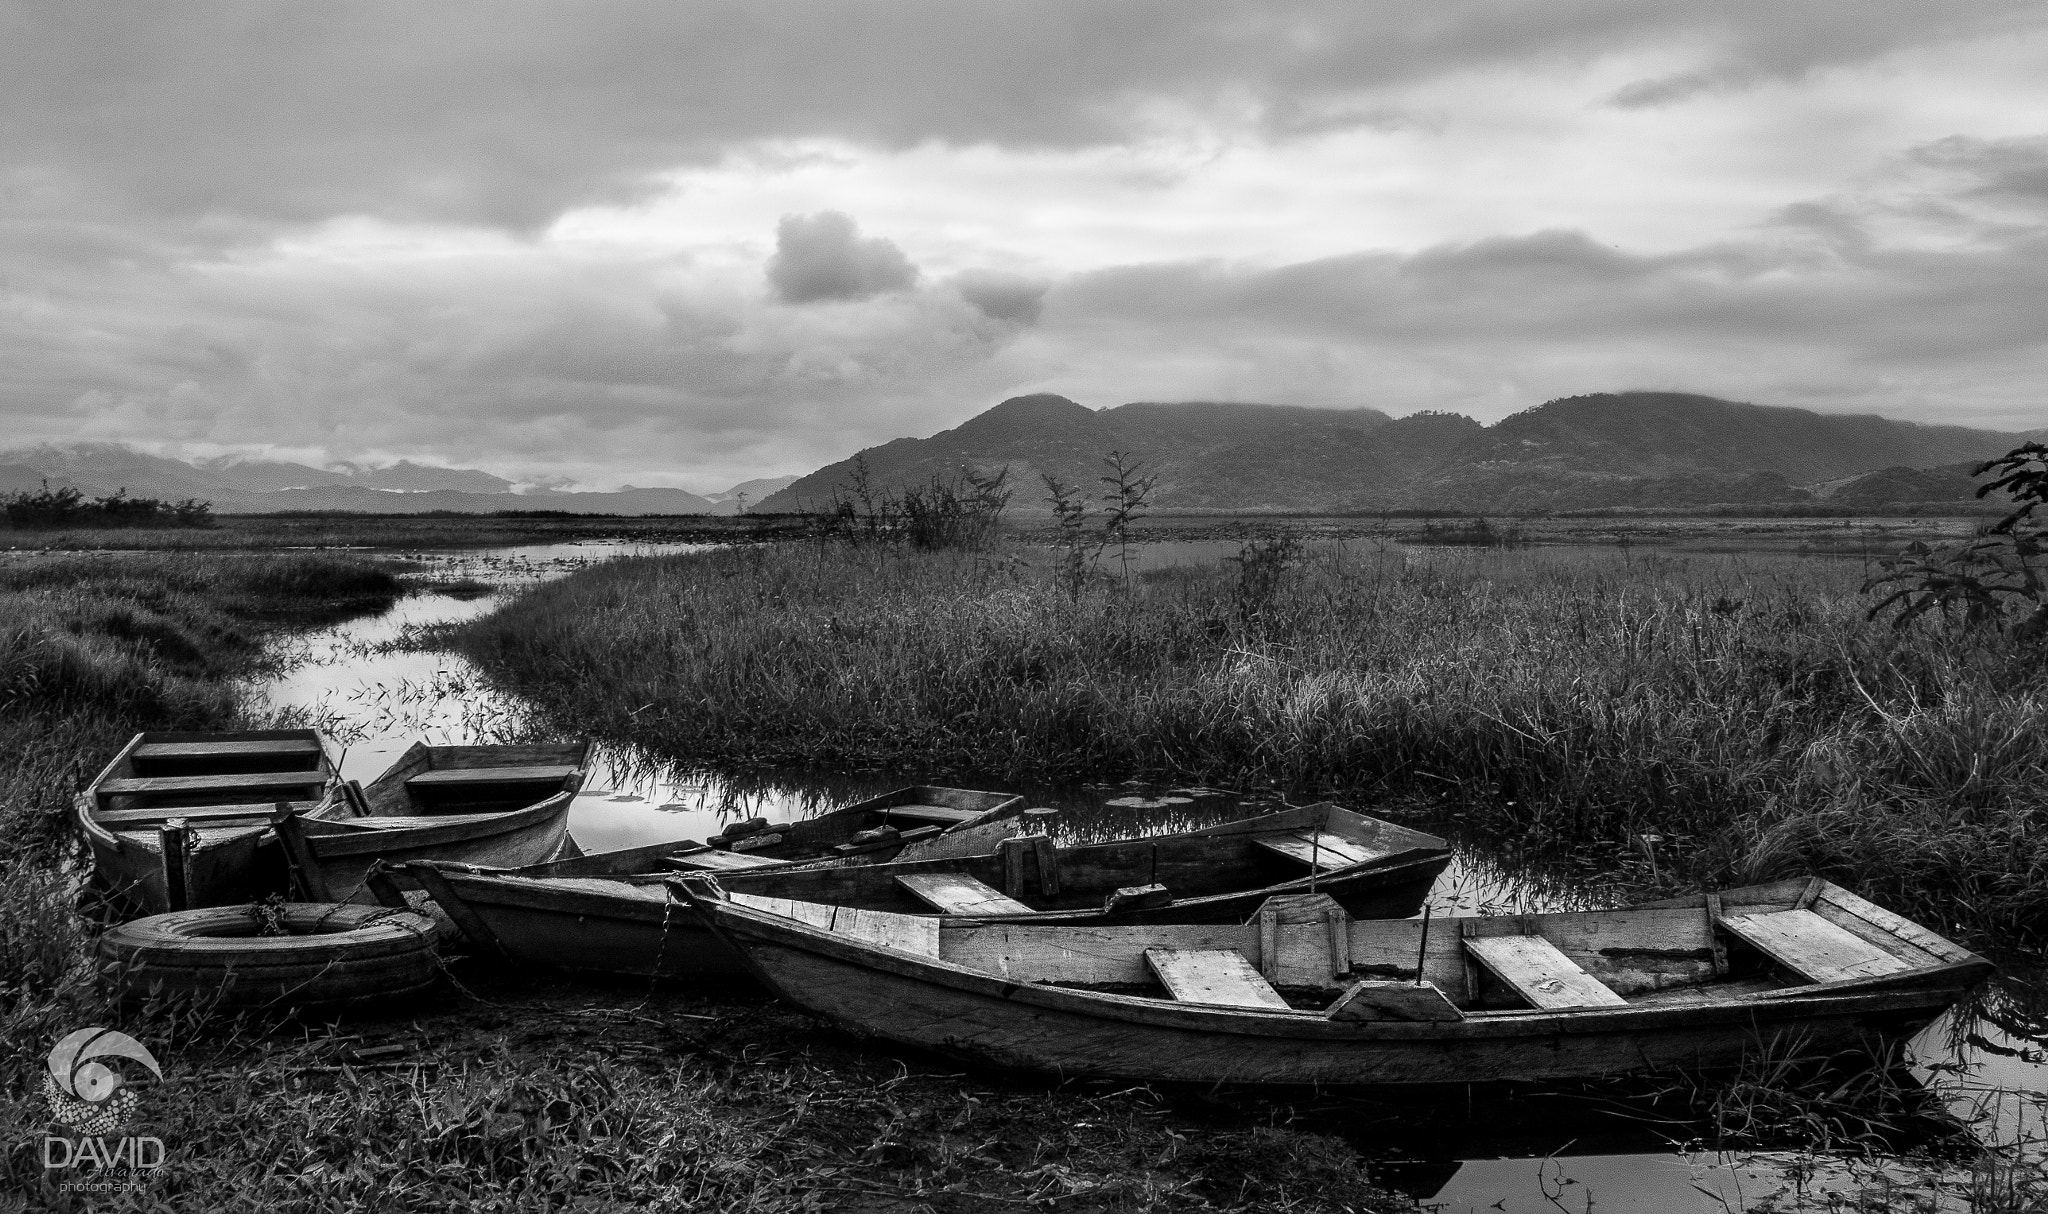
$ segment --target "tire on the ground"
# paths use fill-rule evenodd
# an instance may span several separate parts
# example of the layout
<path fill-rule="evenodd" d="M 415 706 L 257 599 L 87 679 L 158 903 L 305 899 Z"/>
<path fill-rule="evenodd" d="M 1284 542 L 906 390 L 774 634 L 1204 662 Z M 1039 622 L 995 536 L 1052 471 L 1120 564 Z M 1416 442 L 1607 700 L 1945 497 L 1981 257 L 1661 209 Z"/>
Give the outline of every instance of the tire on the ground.
<path fill-rule="evenodd" d="M 122 1003 L 136 1004 L 159 998 L 197 1000 L 232 1009 L 314 1007 L 387 998 L 417 992 L 432 986 L 439 972 L 434 922 L 422 914 L 354 904 L 286 903 L 277 916 L 285 935 L 260 936 L 258 914 L 249 906 L 201 908 L 151 916 L 112 928 L 98 946 L 103 968 Z"/>

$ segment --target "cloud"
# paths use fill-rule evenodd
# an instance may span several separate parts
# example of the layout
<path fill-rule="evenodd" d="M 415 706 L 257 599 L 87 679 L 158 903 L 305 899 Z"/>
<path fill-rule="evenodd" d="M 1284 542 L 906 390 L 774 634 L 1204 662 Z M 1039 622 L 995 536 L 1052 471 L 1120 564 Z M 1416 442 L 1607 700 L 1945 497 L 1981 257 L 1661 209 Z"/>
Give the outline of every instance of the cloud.
<path fill-rule="evenodd" d="M 457 0 L 432 6 L 375 0 L 280 6 L 255 0 L 199 0 L 139 6 L 85 2 L 12 6 L 0 27 L 0 195 L 40 213 L 154 219 L 233 235 L 249 225 L 300 224 L 353 213 L 406 222 L 484 224 L 532 234 L 572 207 L 644 197 L 670 169 L 717 162 L 737 146 L 789 138 L 831 138 L 893 150 L 925 145 L 1063 148 L 1126 145 L 1180 115 L 1247 129 L 1381 119 L 1392 91 L 1462 73 L 1593 61 L 1646 48 L 1693 47 L 1677 78 L 1728 87 L 1875 59 L 1901 49 L 2040 25 L 2040 8 L 2023 0 L 1863 0 L 1855 5 L 1754 0 L 1688 5 L 1602 0 L 1442 0 L 1423 9 L 1399 0 L 1141 0 L 1106 6 L 1091 0 L 884 0 L 864 5 L 820 5 L 804 0 L 614 0 L 569 6 L 546 0 Z M 1666 84 L 1632 95 L 1669 99 L 1687 90 Z"/>
<path fill-rule="evenodd" d="M 779 299 L 790 304 L 867 299 L 886 292 L 909 290 L 917 281 L 918 271 L 899 247 L 884 238 L 861 238 L 854 220 L 842 213 L 829 211 L 809 216 L 785 216 L 778 225 L 776 252 L 767 264 L 767 276 Z"/>
<path fill-rule="evenodd" d="M 957 275 L 950 281 L 953 288 L 984 315 L 994 320 L 1030 325 L 1038 319 L 1050 282 L 998 271 L 971 270 Z"/>

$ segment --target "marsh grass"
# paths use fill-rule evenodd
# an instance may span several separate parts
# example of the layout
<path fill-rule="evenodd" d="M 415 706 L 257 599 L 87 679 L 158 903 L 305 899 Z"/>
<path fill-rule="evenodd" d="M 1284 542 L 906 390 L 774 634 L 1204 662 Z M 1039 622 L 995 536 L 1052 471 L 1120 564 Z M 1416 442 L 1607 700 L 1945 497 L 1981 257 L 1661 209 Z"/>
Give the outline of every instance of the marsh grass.
<path fill-rule="evenodd" d="M 1317 550 L 1268 581 L 1226 567 L 1174 568 L 1138 576 L 1130 593 L 1063 593 L 1055 563 L 819 544 L 612 562 L 535 590 L 458 634 L 464 653 L 552 716 L 695 764 L 887 768 L 918 777 L 1047 782 L 1138 777 L 1427 806 L 1490 838 L 1509 860 L 1545 858 L 1648 887 L 1736 883 L 1818 871 L 1933 925 L 2015 943 L 2040 940 L 2048 919 L 2048 837 L 2040 829 L 2048 770 L 2048 666 L 2034 653 L 1920 625 L 1897 630 L 1866 622 L 1860 565 L 1788 558 L 1672 560 L 1630 552 Z"/>

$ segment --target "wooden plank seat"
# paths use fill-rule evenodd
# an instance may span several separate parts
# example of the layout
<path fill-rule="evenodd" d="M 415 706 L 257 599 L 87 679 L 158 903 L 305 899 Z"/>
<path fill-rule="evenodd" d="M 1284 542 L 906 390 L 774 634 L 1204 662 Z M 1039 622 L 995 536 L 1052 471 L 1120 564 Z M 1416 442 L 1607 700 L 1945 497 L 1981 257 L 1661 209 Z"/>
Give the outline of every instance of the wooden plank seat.
<path fill-rule="evenodd" d="M 115 796 L 206 796 L 218 794 L 246 794 L 255 800 L 278 794 L 310 790 L 316 793 L 325 787 L 329 776 L 321 771 L 235 773 L 183 776 L 134 777 L 104 780 L 97 785 L 96 793 L 102 805 Z"/>
<path fill-rule="evenodd" d="M 1718 924 L 1760 950 L 1784 967 L 1816 983 L 1876 977 L 1913 968 L 1905 960 L 1865 940 L 1808 909 L 1791 910 L 1719 917 Z"/>
<path fill-rule="evenodd" d="M 506 767 L 460 768 L 434 769 L 409 778 L 405 782 L 408 788 L 447 788 L 474 785 L 531 784 L 558 785 L 578 769 L 570 765 L 523 765 Z"/>
<path fill-rule="evenodd" d="M 994 915 L 1030 913 L 1034 908 L 1011 898 L 971 876 L 955 873 L 898 875 L 894 880 L 897 884 L 926 905 L 946 914 L 963 915 Z"/>
<path fill-rule="evenodd" d="M 1251 963 L 1235 950 L 1211 950 L 1148 948 L 1144 953 L 1147 964 L 1176 1001 L 1262 1010 L 1289 1010 L 1289 1006 Z"/>
<path fill-rule="evenodd" d="M 1465 949 L 1479 962 L 1537 1008 L 1548 1010 L 1627 1006 L 1626 1001 L 1571 960 L 1546 939 L 1528 934 L 1464 938 Z"/>
<path fill-rule="evenodd" d="M 131 758 L 138 762 L 161 761 L 188 761 L 231 758 L 275 758 L 289 760 L 314 760 L 322 753 L 319 744 L 313 740 L 296 738 L 246 741 L 198 741 L 150 743 L 137 746 L 131 753 Z"/>
<path fill-rule="evenodd" d="M 1253 836 L 1257 845 L 1271 852 L 1321 871 L 1327 871 L 1376 860 L 1392 854 L 1391 849 L 1376 848 L 1324 831 L 1296 831 Z"/>
<path fill-rule="evenodd" d="M 926 805 L 901 805 L 890 807 L 882 811 L 882 816 L 893 823 L 898 821 L 947 827 L 971 821 L 981 816 L 983 811 L 959 809 Z"/>
<path fill-rule="evenodd" d="M 93 815 L 95 821 L 110 828 L 130 829 L 161 824 L 175 818 L 182 818 L 194 825 L 214 824 L 228 822 L 253 822 L 271 820 L 276 814 L 275 803 L 252 803 L 173 807 L 155 807 L 115 810 L 96 810 Z M 305 802 L 294 807 L 301 812 L 309 809 L 313 803 Z"/>
<path fill-rule="evenodd" d="M 665 867 L 677 871 L 738 871 L 784 866 L 791 861 L 713 849 L 707 849 L 667 856 L 662 862 Z"/>
<path fill-rule="evenodd" d="M 745 894 L 731 894 L 732 902 L 783 916 L 838 935 L 932 958 L 939 957 L 939 920 L 934 916 L 911 915 Z"/>

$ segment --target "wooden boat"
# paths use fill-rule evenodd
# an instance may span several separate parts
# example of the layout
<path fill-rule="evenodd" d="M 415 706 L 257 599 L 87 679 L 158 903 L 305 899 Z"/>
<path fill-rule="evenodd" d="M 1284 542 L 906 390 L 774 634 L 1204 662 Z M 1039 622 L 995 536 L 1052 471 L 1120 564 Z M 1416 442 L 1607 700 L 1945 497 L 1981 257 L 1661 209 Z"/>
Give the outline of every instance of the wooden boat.
<path fill-rule="evenodd" d="M 735 824 L 706 842 L 711 848 L 743 857 L 785 861 L 836 860 L 870 864 L 895 858 L 932 858 L 989 851 L 995 841 L 1013 832 L 1009 822 L 1024 811 L 1024 798 L 1011 794 L 937 786 L 908 786 L 803 820 L 773 824 L 760 817 Z"/>
<path fill-rule="evenodd" d="M 378 860 L 396 864 L 422 860 L 441 860 L 489 866 L 524 866 L 553 859 L 565 845 L 569 808 L 585 777 L 589 742 L 552 745 L 412 746 L 369 785 L 338 784 L 315 811 L 280 822 L 279 833 L 307 898 L 317 901 L 371 901 L 365 878 Z"/>
<path fill-rule="evenodd" d="M 146 732 L 135 735 L 75 800 L 74 813 L 103 878 L 113 891 L 151 914 L 244 901 L 280 872 L 272 826 L 280 802 L 310 811 L 334 786 L 340 755 L 330 741 L 312 729 L 236 732 Z"/>
<path fill-rule="evenodd" d="M 924 917 L 770 898 L 725 890 L 708 873 L 674 877 L 704 922 L 742 953 L 759 979 L 788 1002 L 857 1032 L 1008 1067 L 1141 1082 L 1363 1085 L 1554 1079 L 1735 1065 L 1747 1052 L 1796 1036 L 1806 1050 L 1842 1050 L 1896 1042 L 1939 1015 L 1993 969 L 1987 960 L 1822 879 L 1780 882 L 1622 910 L 1582 913 L 1385 921 L 1353 920 L 1321 895 L 1273 899 L 1246 925 L 1057 926 Z"/>
<path fill-rule="evenodd" d="M 984 854 L 861 865 L 793 865 L 691 844 L 668 844 L 502 872 L 417 864 L 408 871 L 476 945 L 512 959 L 583 971 L 666 976 L 744 973 L 742 962 L 685 907 L 672 902 L 662 880 L 677 871 L 716 871 L 731 890 L 880 911 L 955 914 L 1033 923 L 1238 922 L 1271 895 L 1317 890 L 1362 917 L 1414 914 L 1451 855 L 1445 840 L 1322 803 L 1198 830 L 1149 838 L 1055 848 L 1043 834 L 1007 837 Z"/>

